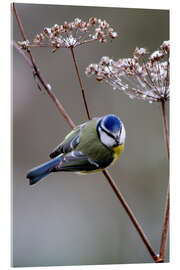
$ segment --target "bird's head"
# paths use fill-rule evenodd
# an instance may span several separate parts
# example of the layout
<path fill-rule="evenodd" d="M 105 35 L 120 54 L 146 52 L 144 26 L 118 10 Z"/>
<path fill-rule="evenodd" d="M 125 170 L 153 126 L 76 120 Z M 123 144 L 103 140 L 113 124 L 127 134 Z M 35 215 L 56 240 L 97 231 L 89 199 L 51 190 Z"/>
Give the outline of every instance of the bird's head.
<path fill-rule="evenodd" d="M 100 139 L 103 144 L 108 147 L 112 147 L 124 144 L 126 135 L 124 126 L 121 120 L 116 116 L 112 114 L 109 114 L 99 119 L 97 126 L 97 132 Z"/>

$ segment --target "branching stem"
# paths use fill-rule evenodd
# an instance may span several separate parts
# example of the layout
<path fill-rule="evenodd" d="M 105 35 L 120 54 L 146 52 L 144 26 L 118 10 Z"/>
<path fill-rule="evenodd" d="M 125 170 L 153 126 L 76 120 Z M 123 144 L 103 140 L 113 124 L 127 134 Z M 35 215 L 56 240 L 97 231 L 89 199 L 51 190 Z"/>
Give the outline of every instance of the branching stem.
<path fill-rule="evenodd" d="M 139 234 L 141 238 L 148 250 L 150 254 L 155 262 L 159 262 L 159 258 L 154 251 L 148 239 L 140 225 L 134 215 L 128 204 L 122 195 L 115 182 L 109 173 L 107 169 L 103 170 L 104 177 L 108 180 L 108 181 L 111 186 L 117 197 L 121 203 L 126 212 L 133 224 Z M 79 71 L 73 48 L 71 48 L 72 55 L 74 62 L 76 70 L 77 75 L 82 93 L 83 99 L 87 114 L 88 119 L 90 119 L 90 113 L 89 115 L 88 105 L 86 100 L 85 93 L 82 83 L 82 80 L 81 80 Z"/>
<path fill-rule="evenodd" d="M 70 126 L 72 128 L 76 127 L 75 126 L 75 125 L 70 117 L 56 96 L 45 81 L 36 64 L 32 55 L 30 48 L 26 49 L 30 59 L 30 61 L 30 62 L 26 59 L 28 58 L 24 55 L 26 54 L 21 53 L 29 64 L 33 69 L 33 72 L 35 75 L 39 80 L 46 91 L 56 106 L 58 110 L 63 116 Z M 21 34 L 24 41 L 27 40 L 25 34 L 24 29 L 16 9 L 15 6 L 14 2 L 12 5 L 13 9 L 17 22 L 18 23 Z M 30 65 L 30 63 L 31 62 L 32 65 Z"/>
<path fill-rule="evenodd" d="M 104 170 L 103 173 L 106 178 L 111 186 L 116 195 L 120 201 L 125 210 L 129 217 L 144 243 L 150 254 L 155 262 L 159 262 L 161 261 L 160 257 L 158 257 L 151 246 L 150 242 L 149 241 L 137 220 L 136 219 L 132 211 L 123 197 L 114 181 L 107 170 Z M 28 60 L 26 55 L 23 53 L 21 53 L 24 57 L 26 61 L 33 70 L 33 71 L 52 100 L 71 128 L 75 128 L 75 124 L 67 113 L 62 105 L 49 87 L 40 73 L 39 70 L 36 65 L 30 49 L 28 47 L 27 52 L 29 56 L 30 60 L 31 61 Z M 73 48 L 71 48 L 71 51 L 76 70 L 82 93 L 83 99 L 85 106 L 88 119 L 91 119 L 86 99 L 85 94 L 84 88 L 83 88 L 81 79 L 74 53 Z M 15 5 L 13 2 L 13 10 L 19 26 L 21 34 L 25 42 L 26 38 L 24 31 L 21 21 L 15 7 Z M 17 44 L 14 44 L 17 49 L 18 49 L 16 45 Z"/>

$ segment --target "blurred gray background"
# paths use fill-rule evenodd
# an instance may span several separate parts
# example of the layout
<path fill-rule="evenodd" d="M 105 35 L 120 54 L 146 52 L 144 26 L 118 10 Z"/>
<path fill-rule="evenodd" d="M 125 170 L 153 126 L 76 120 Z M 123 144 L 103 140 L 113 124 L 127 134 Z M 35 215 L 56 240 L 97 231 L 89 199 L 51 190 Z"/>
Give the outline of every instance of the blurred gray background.
<path fill-rule="evenodd" d="M 50 176 L 38 184 L 30 187 L 26 178 L 27 171 L 33 167 L 48 160 L 48 155 L 70 130 L 68 125 L 59 113 L 51 100 L 44 91 L 40 92 L 32 76 L 32 72 L 22 57 L 17 51 L 13 49 L 12 91 L 13 117 L 13 171 L 12 175 L 13 183 L 13 217 L 12 262 L 15 267 L 33 266 L 108 264 L 137 263 L 148 263 L 153 262 L 151 258 L 125 212 L 102 173 L 84 176 L 61 172 Z M 87 78 L 83 71 L 91 63 L 97 63 L 103 55 L 109 56 L 116 60 L 122 57 L 131 57 L 133 51 L 136 46 L 145 47 L 151 52 L 157 49 L 163 41 L 169 39 L 169 10 L 156 10 L 67 6 L 24 4 L 15 4 L 22 21 L 26 35 L 30 40 L 46 26 L 50 26 L 72 20 L 77 17 L 87 20 L 91 17 L 95 17 L 107 20 L 119 34 L 118 38 L 105 44 L 96 42 L 80 47 L 75 50 L 85 89 L 90 112 L 92 116 L 114 113 L 120 116 L 125 125 L 127 134 L 125 151 L 116 163 L 109 170 L 150 240 L 157 253 L 159 249 L 163 218 L 165 198 L 168 180 L 168 164 L 166 151 L 163 138 L 163 129 L 160 104 L 131 100 L 121 92 L 112 90 L 109 86 L 103 83 L 99 83 L 93 78 Z M 70 51 L 66 49 L 62 49 L 53 54 L 48 49 L 39 48 L 32 51 L 36 61 L 41 71 L 75 123 L 79 124 L 87 119 Z M 16 41 L 21 40 L 20 34 L 16 21 L 12 18 L 13 33 L 11 38 Z M 169 252 L 167 247 L 166 261 L 168 261 Z"/>

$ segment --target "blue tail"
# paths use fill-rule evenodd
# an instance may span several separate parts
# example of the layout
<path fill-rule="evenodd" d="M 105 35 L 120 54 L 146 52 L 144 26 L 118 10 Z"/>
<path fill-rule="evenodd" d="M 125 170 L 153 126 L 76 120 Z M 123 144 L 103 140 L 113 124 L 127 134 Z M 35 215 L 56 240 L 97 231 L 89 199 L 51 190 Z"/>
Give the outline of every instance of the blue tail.
<path fill-rule="evenodd" d="M 42 179 L 43 178 L 50 174 L 52 169 L 58 165 L 61 160 L 62 160 L 63 156 L 61 155 L 39 166 L 32 169 L 28 172 L 26 177 L 29 179 L 29 184 L 32 185 L 36 183 Z"/>

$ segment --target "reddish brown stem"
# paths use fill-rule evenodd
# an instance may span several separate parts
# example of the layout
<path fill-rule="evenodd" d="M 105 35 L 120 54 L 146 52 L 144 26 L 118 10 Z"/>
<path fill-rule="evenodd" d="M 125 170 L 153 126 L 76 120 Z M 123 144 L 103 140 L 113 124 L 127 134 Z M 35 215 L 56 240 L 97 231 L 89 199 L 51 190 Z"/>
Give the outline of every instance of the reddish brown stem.
<path fill-rule="evenodd" d="M 165 256 L 165 252 L 167 240 L 168 233 L 169 221 L 169 216 L 170 200 L 170 194 L 169 185 L 168 188 L 166 202 L 164 218 L 164 220 L 162 234 L 161 238 L 160 253 L 160 257 L 164 263 Z"/>
<path fill-rule="evenodd" d="M 163 101 L 165 100 L 161 101 L 162 110 L 162 114 L 164 127 L 165 140 L 168 156 L 168 161 L 170 157 L 169 142 L 168 127 L 167 119 L 166 114 L 165 105 L 165 101 Z"/>
<path fill-rule="evenodd" d="M 170 188 L 168 184 L 168 187 L 166 201 L 164 217 L 164 221 L 163 224 L 161 240 L 160 249 L 160 257 L 163 262 L 164 262 L 165 254 L 166 245 L 167 241 L 168 233 L 169 221 L 169 217 L 170 199 Z M 168 162 L 169 160 L 170 155 L 169 144 L 168 126 L 166 115 L 165 106 L 165 101 L 163 101 L 161 102 L 162 108 L 162 113 L 164 128 L 165 140 L 168 156 Z"/>
<path fill-rule="evenodd" d="M 110 184 L 115 193 L 122 204 L 129 217 L 139 234 L 144 243 L 153 259 L 156 262 L 160 262 L 159 258 L 156 254 L 151 246 L 149 241 L 146 236 L 131 210 L 123 197 L 120 192 L 114 181 L 106 169 L 102 172 Z M 27 51 L 29 55 L 31 63 L 28 61 L 26 56 L 23 52 L 22 54 L 30 66 L 33 68 L 36 75 L 51 98 L 60 112 L 68 123 L 71 128 L 75 128 L 75 125 L 65 110 L 62 105 L 53 93 L 45 82 L 36 65 L 33 57 L 29 48 L 28 47 Z M 82 86 L 82 81 L 81 81 L 79 72 L 73 49 L 71 49 L 72 54 L 77 74 L 82 92 L 84 102 L 86 109 L 87 115 L 90 120 L 90 116 L 88 108 L 84 90 Z M 26 37 L 23 28 L 22 24 L 16 10 L 14 3 L 13 4 L 13 10 L 17 20 L 23 39 L 26 40 Z"/>
<path fill-rule="evenodd" d="M 72 55 L 76 71 L 78 78 L 78 79 L 80 86 L 81 90 L 84 103 L 87 115 L 89 120 L 91 119 L 88 107 L 86 98 L 84 89 L 82 84 L 82 80 L 81 80 L 79 71 L 77 63 L 75 56 L 73 47 L 70 48 Z"/>
<path fill-rule="evenodd" d="M 104 170 L 103 173 L 106 178 L 114 191 L 116 195 L 120 201 L 125 210 L 128 215 L 134 226 L 138 232 L 141 238 L 149 252 L 155 262 L 159 262 L 159 258 L 154 251 L 148 239 L 140 225 L 137 220 L 132 211 L 128 205 L 126 201 L 115 183 L 111 176 L 107 170 Z"/>
<path fill-rule="evenodd" d="M 143 230 L 138 222 L 128 204 L 120 192 L 120 191 L 115 183 L 113 179 L 107 170 L 105 169 L 103 172 L 103 173 L 105 177 L 108 181 L 119 200 L 124 208 L 129 217 L 139 234 L 144 243 L 152 257 L 155 262 L 159 262 L 159 258 L 156 254 L 151 246 L 151 245 Z M 73 48 L 71 48 L 71 50 L 78 78 L 81 90 L 82 90 L 83 99 L 87 114 L 89 120 L 90 118 L 90 113 L 89 115 L 88 105 L 86 100 L 85 93 L 84 89 L 82 85 L 82 80 L 81 80 L 79 71 L 76 59 L 74 53 Z"/>
<path fill-rule="evenodd" d="M 25 53 L 18 45 L 14 40 L 12 43 L 12 44 L 17 51 L 22 55 L 27 63 L 30 67 L 31 68 L 33 69 L 33 67 L 32 63 L 29 58 Z"/>
<path fill-rule="evenodd" d="M 34 59 L 31 52 L 30 48 L 28 48 L 27 51 L 28 54 L 33 68 L 35 76 L 37 77 L 43 86 L 47 93 L 50 97 L 56 106 L 59 111 L 63 116 L 66 120 L 71 128 L 74 128 L 75 126 L 75 125 L 70 117 L 67 113 L 66 111 L 55 95 L 52 91 L 49 86 L 45 81 L 45 80 L 42 76 L 36 64 L 35 63 Z M 21 21 L 15 7 L 15 5 L 14 3 L 12 4 L 14 13 L 18 24 L 19 26 L 22 37 L 25 40 L 23 41 L 27 40 L 25 34 Z M 23 53 L 22 54 L 23 56 Z M 25 58 L 25 55 L 24 56 Z M 26 60 L 27 62 L 27 59 Z"/>

